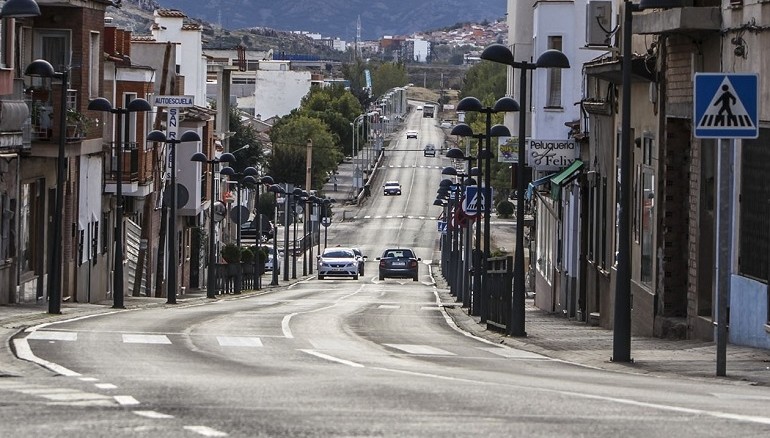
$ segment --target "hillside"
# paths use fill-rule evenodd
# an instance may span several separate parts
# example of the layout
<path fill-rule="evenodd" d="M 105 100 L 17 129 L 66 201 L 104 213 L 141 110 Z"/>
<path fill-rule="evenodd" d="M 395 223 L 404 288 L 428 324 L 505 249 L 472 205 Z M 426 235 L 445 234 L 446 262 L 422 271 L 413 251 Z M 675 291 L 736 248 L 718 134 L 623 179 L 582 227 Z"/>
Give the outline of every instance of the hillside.
<path fill-rule="evenodd" d="M 300 30 L 320 33 L 324 36 L 337 37 L 352 42 L 356 36 L 356 27 L 359 16 L 361 21 L 361 35 L 364 40 L 374 40 L 386 35 L 406 35 L 415 32 L 444 27 L 460 22 L 478 22 L 497 19 L 506 14 L 506 0 L 429 0 L 417 2 L 410 0 L 389 0 L 385 1 L 363 0 L 288 0 L 281 2 L 269 2 L 262 0 L 155 0 L 163 7 L 183 10 L 188 16 L 201 19 L 228 29 L 238 29 L 256 27 L 266 27 L 286 31 Z"/>

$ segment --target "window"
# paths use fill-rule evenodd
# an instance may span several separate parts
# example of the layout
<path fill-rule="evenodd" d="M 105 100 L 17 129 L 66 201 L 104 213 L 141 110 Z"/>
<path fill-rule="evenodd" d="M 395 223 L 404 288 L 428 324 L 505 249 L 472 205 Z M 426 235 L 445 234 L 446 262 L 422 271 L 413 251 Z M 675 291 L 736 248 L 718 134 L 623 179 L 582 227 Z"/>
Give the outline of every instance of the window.
<path fill-rule="evenodd" d="M 101 73 L 99 69 L 99 62 L 102 51 L 100 41 L 100 34 L 97 32 L 91 32 L 90 34 L 89 55 L 89 95 L 92 99 L 99 96 L 99 86 L 101 82 Z"/>
<path fill-rule="evenodd" d="M 553 283 L 554 252 L 555 240 L 554 238 L 557 233 L 555 232 L 556 220 L 549 208 L 538 209 L 541 214 L 537 214 L 537 261 L 536 266 L 541 275 L 549 284 Z M 539 198 L 539 202 L 549 202 L 549 199 Z"/>
<path fill-rule="evenodd" d="M 595 179 L 595 174 L 592 173 L 589 186 L 587 203 L 588 207 L 588 230 L 587 243 L 588 241 L 587 256 L 588 260 L 593 262 L 595 259 L 595 247 L 596 213 L 597 185 Z"/>
<path fill-rule="evenodd" d="M 128 138 L 124 140 L 124 149 L 135 149 L 137 127 L 137 122 L 138 112 L 129 112 L 126 116 L 128 127 L 126 130 L 124 126 L 124 132 L 128 132 Z M 123 108 L 127 108 L 129 103 L 133 100 L 137 98 L 137 93 L 125 93 L 123 96 Z"/>
<path fill-rule="evenodd" d="M 546 106 L 548 108 L 561 108 L 562 106 L 561 98 L 562 86 L 562 72 L 560 68 L 549 68 L 547 72 L 547 87 L 548 92 Z M 562 36 L 548 36 L 548 49 L 562 50 Z"/>
<path fill-rule="evenodd" d="M 35 58 L 39 58 L 47 60 L 53 66 L 56 71 L 61 71 L 70 66 L 71 56 L 70 42 L 71 38 L 70 32 L 66 30 L 56 30 L 47 29 L 43 30 L 35 30 L 34 51 Z"/>
<path fill-rule="evenodd" d="M 609 233 L 606 228 L 607 222 L 607 206 L 608 202 L 607 195 L 607 177 L 602 177 L 601 193 L 599 202 L 600 206 L 600 216 L 598 222 L 599 226 L 598 230 L 599 242 L 599 266 L 606 271 L 607 268 L 607 242 Z"/>

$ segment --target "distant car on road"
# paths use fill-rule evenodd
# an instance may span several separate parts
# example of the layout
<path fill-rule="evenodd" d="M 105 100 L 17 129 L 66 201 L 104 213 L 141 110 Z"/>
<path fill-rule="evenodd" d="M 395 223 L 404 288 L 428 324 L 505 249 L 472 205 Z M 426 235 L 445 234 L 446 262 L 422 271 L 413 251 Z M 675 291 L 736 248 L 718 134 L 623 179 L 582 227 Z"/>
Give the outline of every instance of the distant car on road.
<path fill-rule="evenodd" d="M 431 144 L 426 144 L 423 151 L 425 157 L 430 156 L 435 157 L 436 153 L 435 145 Z"/>
<path fill-rule="evenodd" d="M 418 135 L 417 131 L 413 130 L 410 130 L 406 132 L 406 137 L 407 139 L 414 138 L 412 139 L 417 139 L 417 135 Z"/>
<path fill-rule="evenodd" d="M 383 184 L 384 195 L 401 195 L 401 187 L 400 183 L 396 180 L 392 181 L 386 181 L 384 185 Z"/>
<path fill-rule="evenodd" d="M 423 106 L 420 105 L 416 107 L 417 112 L 418 111 L 422 111 L 423 110 Z"/>
<path fill-rule="evenodd" d="M 352 249 L 346 248 L 326 248 L 318 258 L 317 262 L 318 264 L 317 271 L 319 280 L 324 280 L 327 276 L 350 277 L 357 281 L 359 274 L 359 261 Z"/>
<path fill-rule="evenodd" d="M 408 248 L 390 248 L 383 251 L 382 256 L 377 258 L 379 261 L 379 280 L 384 280 L 387 278 L 412 278 L 413 281 L 419 281 L 419 262 L 421 258 L 416 257 L 415 252 Z"/>
<path fill-rule="evenodd" d="M 257 227 L 259 224 L 256 219 L 244 222 L 241 228 L 241 237 L 248 239 L 256 239 L 258 231 Z M 273 238 L 274 234 L 274 228 L 273 223 L 268 220 L 263 220 L 262 229 L 262 237 L 260 240 L 261 242 L 268 241 Z"/>
<path fill-rule="evenodd" d="M 443 128 L 447 129 L 452 128 L 453 124 L 451 121 L 447 120 L 442 120 L 440 123 L 440 127 Z"/>

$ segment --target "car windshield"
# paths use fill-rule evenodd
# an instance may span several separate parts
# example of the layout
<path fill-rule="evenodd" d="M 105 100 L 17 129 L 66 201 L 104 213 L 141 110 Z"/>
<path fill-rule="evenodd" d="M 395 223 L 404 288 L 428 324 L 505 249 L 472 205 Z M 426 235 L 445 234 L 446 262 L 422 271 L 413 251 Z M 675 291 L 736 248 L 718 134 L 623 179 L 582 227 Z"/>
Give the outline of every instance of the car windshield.
<path fill-rule="evenodd" d="M 390 181 L 385 183 L 385 186 L 397 186 L 400 184 L 396 181 Z"/>
<path fill-rule="evenodd" d="M 346 250 L 333 250 L 331 251 L 327 251 L 323 253 L 322 257 L 325 258 L 353 258 L 355 257 L 352 251 Z"/>
<path fill-rule="evenodd" d="M 391 250 L 386 250 L 383 256 L 385 258 L 413 258 L 413 254 L 411 250 L 405 249 L 389 249 Z"/>

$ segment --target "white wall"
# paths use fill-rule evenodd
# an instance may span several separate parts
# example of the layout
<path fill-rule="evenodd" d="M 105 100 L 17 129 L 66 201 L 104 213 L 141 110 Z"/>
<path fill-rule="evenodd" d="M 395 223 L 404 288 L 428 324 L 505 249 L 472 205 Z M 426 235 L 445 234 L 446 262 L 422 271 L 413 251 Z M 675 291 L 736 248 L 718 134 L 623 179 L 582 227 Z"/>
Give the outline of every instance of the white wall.
<path fill-rule="evenodd" d="M 298 108 L 303 97 L 310 91 L 311 83 L 311 73 L 307 71 L 272 71 L 258 70 L 256 74 L 255 109 L 254 115 L 260 114 L 263 120 L 276 116 L 283 116 L 288 114 L 294 109 Z"/>
<path fill-rule="evenodd" d="M 205 101 L 206 69 L 207 60 L 203 57 L 201 30 L 195 29 L 183 29 L 183 19 L 176 17 L 160 17 L 156 15 L 155 22 L 158 26 L 153 29 L 153 35 L 158 42 L 176 42 L 176 58 L 180 67 L 180 75 L 185 76 L 183 95 L 194 95 L 196 105 L 203 105 Z"/>

